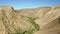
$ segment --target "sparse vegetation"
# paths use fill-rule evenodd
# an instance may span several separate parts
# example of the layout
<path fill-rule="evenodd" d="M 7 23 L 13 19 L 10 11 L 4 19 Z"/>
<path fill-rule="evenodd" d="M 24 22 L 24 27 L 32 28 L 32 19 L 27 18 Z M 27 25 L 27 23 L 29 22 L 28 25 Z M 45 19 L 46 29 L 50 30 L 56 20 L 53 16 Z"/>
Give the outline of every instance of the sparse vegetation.
<path fill-rule="evenodd" d="M 35 8 L 35 9 L 29 9 L 27 10 L 27 9 L 25 10 L 24 8 L 23 10 L 18 10 L 22 12 L 17 12 L 13 9 L 13 7 L 10 7 L 10 6 L 1 6 L 0 8 L 2 9 L 0 9 L 0 34 L 49 34 L 50 33 L 51 34 L 59 33 L 60 30 L 60 8 L 59 8 L 60 6 L 59 7 L 43 7 L 43 8 Z M 40 28 L 41 25 L 41 28 Z M 40 12 L 40 11 L 42 11 Z M 57 12 L 58 11 L 58 12 Z M 40 13 L 41 13 L 41 14 Z"/>
<path fill-rule="evenodd" d="M 37 31 L 40 30 L 40 26 L 39 25 L 35 23 L 34 19 L 30 17 L 28 17 L 21 15 L 24 19 L 24 17 L 29 19 L 26 20 L 28 21 L 35 27 L 31 30 L 25 31 L 22 33 L 18 32 L 17 34 L 32 34 Z"/>

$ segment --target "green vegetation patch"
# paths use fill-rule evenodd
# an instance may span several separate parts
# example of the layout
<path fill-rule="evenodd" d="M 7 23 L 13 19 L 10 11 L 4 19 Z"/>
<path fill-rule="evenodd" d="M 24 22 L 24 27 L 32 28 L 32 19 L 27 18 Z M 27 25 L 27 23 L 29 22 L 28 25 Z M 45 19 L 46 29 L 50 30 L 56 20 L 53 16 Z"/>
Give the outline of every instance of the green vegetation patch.
<path fill-rule="evenodd" d="M 26 20 L 29 21 L 32 25 L 33 26 L 35 27 L 31 30 L 32 29 L 22 32 L 23 33 L 19 32 L 15 33 L 17 34 L 33 34 L 35 32 L 40 30 L 40 26 L 37 24 L 36 23 L 33 18 L 24 16 L 21 17 L 25 18 L 29 18 Z"/>

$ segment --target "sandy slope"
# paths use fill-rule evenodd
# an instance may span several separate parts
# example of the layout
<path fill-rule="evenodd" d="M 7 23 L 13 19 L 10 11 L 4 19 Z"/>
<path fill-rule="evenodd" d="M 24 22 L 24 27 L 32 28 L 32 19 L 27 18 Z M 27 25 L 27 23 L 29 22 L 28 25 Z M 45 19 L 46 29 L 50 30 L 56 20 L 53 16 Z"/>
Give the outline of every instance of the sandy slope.
<path fill-rule="evenodd" d="M 60 24 L 57 24 L 57 25 L 51 28 L 39 31 L 33 34 L 60 34 Z"/>
<path fill-rule="evenodd" d="M 44 18 L 38 19 L 36 20 L 37 24 L 39 24 L 41 28 L 39 29 L 42 29 L 34 34 L 60 34 L 60 25 L 59 21 L 60 17 L 59 19 L 60 15 L 60 8 L 58 9 L 52 10 L 47 13 L 42 17 Z"/>

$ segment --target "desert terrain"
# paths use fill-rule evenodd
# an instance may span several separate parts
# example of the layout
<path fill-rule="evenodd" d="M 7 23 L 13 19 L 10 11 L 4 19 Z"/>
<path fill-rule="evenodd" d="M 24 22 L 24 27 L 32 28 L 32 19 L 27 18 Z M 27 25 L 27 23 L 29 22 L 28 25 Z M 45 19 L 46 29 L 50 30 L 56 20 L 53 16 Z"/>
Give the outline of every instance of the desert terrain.
<path fill-rule="evenodd" d="M 15 10 L 13 10 L 15 9 L 11 6 L 0 6 L 0 34 L 60 34 L 60 6 L 57 6 L 45 7 L 32 8 L 30 9 L 31 8 L 27 9 Z"/>

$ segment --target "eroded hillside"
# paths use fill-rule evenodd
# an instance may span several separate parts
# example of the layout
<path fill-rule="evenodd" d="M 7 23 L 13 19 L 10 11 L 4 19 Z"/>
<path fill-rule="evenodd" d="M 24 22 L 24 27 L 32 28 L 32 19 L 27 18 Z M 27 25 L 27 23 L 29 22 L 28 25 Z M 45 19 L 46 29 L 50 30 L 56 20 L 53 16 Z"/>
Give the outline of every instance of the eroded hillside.
<path fill-rule="evenodd" d="M 1 7 L 0 8 L 0 34 L 31 34 L 35 31 L 38 31 L 39 30 L 38 26 L 39 28 L 39 25 L 35 23 L 36 22 L 31 18 L 22 16 L 15 12 L 16 11 L 12 8 L 14 7 L 7 6 L 3 6 Z M 33 22 L 31 21 L 33 20 Z"/>
<path fill-rule="evenodd" d="M 0 6 L 0 34 L 60 34 L 60 6 L 48 7 L 44 7 L 31 9 L 26 9 L 18 10 L 17 13 L 15 9 L 14 11 L 14 8 L 10 6 Z M 19 12 L 18 13 L 18 11 L 19 11 Z"/>
<path fill-rule="evenodd" d="M 53 7 L 44 7 L 31 9 L 22 10 L 19 12 L 17 12 L 21 15 L 27 16 L 29 17 L 29 16 L 33 18 L 34 20 L 35 18 L 35 22 L 39 25 L 40 25 L 40 31 L 39 31 L 33 34 L 60 34 L 59 31 L 60 33 L 60 28 L 59 23 L 60 25 L 60 19 L 59 21 L 60 17 L 60 6 L 55 6 Z M 29 10 L 29 11 L 28 12 L 28 10 Z M 27 14 L 28 14 L 29 15 L 27 15 Z M 57 25 L 57 26 L 56 27 L 56 25 Z"/>

